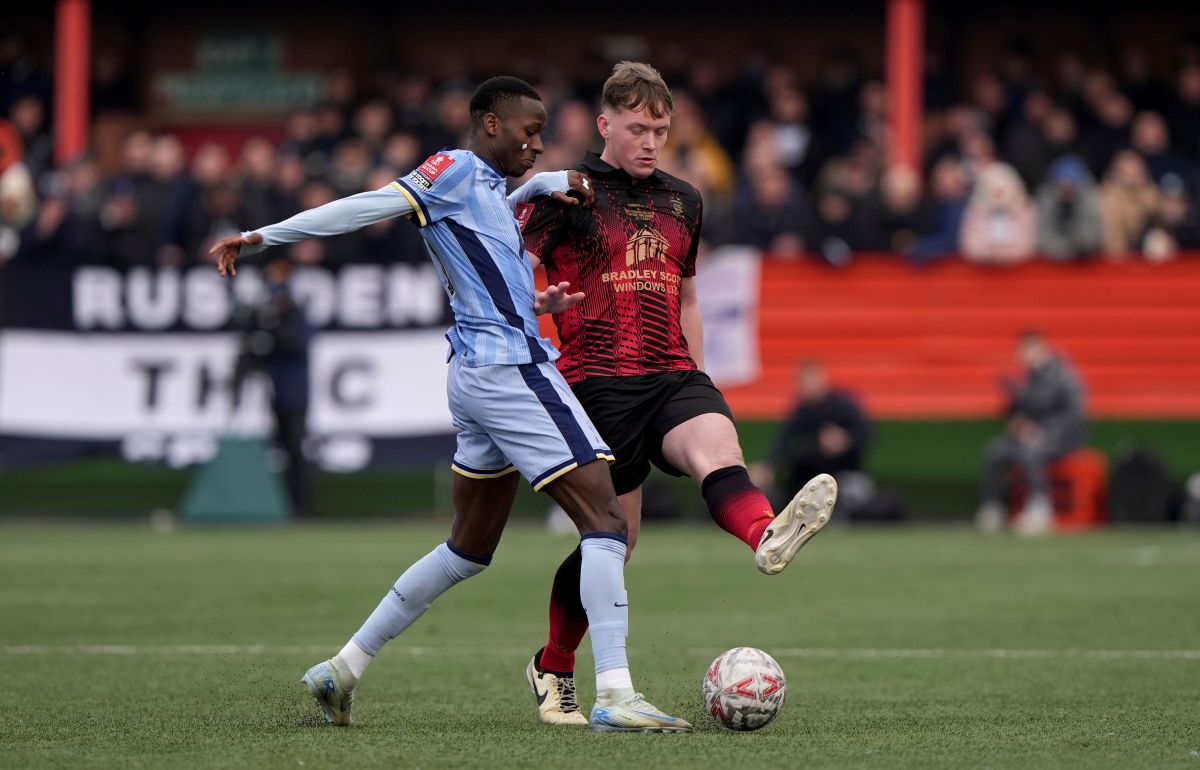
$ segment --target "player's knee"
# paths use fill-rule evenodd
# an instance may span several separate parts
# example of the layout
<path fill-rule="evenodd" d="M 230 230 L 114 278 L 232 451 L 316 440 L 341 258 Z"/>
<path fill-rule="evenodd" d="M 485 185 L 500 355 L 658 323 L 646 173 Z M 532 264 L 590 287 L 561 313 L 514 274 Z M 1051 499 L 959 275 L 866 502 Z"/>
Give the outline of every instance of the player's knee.
<path fill-rule="evenodd" d="M 490 565 L 492 558 L 492 553 L 475 553 L 465 549 L 455 542 L 452 538 L 435 550 L 440 564 L 450 579 L 456 583 L 477 575 Z"/>
<path fill-rule="evenodd" d="M 619 506 L 615 504 L 614 498 L 614 504 L 604 511 L 600 518 L 600 525 L 596 531 L 612 532 L 628 538 L 628 525 L 624 515 Z"/>

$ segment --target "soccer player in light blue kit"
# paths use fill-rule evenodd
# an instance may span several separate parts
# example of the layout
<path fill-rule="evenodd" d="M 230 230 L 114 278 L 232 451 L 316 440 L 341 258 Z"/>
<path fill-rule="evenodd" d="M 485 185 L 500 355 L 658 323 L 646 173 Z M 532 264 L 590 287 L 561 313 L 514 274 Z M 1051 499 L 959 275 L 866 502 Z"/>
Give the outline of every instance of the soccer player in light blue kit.
<path fill-rule="evenodd" d="M 236 259 L 272 245 L 347 232 L 399 215 L 415 219 L 441 275 L 456 321 L 447 334 L 451 348 L 447 389 L 452 417 L 459 430 L 453 466 L 455 515 L 450 538 L 404 572 L 363 625 L 334 657 L 306 671 L 302 683 L 332 724 L 350 725 L 354 689 L 365 669 L 386 642 L 401 634 L 449 587 L 482 571 L 490 563 L 515 499 L 518 471 L 538 490 L 545 489 L 569 514 L 581 533 L 582 564 L 580 596 L 588 616 L 595 660 L 597 700 L 590 715 L 593 729 L 601 731 L 687 732 L 692 726 L 655 708 L 634 690 L 627 661 L 628 603 L 623 576 L 627 528 L 608 470 L 611 454 L 553 363 L 559 352 L 539 334 L 535 312 L 559 312 L 583 298 L 564 283 L 535 294 L 531 265 L 511 207 L 538 194 L 573 192 L 592 201 L 589 179 L 578 171 L 541 174 L 506 199 L 504 178 L 524 175 L 541 152 L 546 112 L 535 89 L 520 79 L 499 76 L 482 83 L 471 99 L 472 132 L 468 150 L 441 151 L 387 187 L 338 200 L 273 225 L 222 240 L 212 248 L 222 275 L 234 273 Z"/>

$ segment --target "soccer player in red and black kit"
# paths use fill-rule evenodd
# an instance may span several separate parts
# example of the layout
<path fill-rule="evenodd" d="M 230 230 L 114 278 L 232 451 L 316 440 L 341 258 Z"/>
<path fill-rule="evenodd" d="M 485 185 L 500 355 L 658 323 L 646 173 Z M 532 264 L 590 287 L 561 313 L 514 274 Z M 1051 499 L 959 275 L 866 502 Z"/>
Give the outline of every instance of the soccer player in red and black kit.
<path fill-rule="evenodd" d="M 542 196 L 516 210 L 530 255 L 545 266 L 551 287 L 568 284 L 585 295 L 572 308 L 554 317 L 562 344 L 558 367 L 617 459 L 610 472 L 628 523 L 628 558 L 636 542 L 641 516 L 641 486 L 653 464 L 669 474 L 695 478 L 716 523 L 755 550 L 759 570 L 776 575 L 830 518 L 837 492 L 833 478 L 823 474 L 808 482 L 778 516 L 748 476 L 729 405 L 703 370 L 701 318 L 696 296 L 695 271 L 702 210 L 701 196 L 690 184 L 657 169 L 658 154 L 666 140 L 673 106 L 670 92 L 656 69 L 644 63 L 621 62 L 604 85 L 598 129 L 606 144 L 601 155 L 589 154 L 577 168 L 588 175 L 597 195 L 593 207 L 569 206 Z M 577 548 L 559 567 L 551 592 L 549 642 L 531 659 L 526 676 L 538 702 L 540 720 L 552 724 L 588 724 L 576 703 L 573 675 L 574 654 L 588 627 L 579 592 L 580 554 Z"/>

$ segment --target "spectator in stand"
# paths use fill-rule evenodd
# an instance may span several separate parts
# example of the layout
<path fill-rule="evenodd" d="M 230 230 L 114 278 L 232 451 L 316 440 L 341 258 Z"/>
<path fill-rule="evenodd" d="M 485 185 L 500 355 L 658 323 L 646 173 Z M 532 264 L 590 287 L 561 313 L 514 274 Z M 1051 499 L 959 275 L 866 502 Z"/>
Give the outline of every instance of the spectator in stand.
<path fill-rule="evenodd" d="M 1139 45 L 1131 45 L 1123 48 L 1119 57 L 1119 87 L 1130 101 L 1134 109 L 1140 112 L 1149 110 L 1160 112 L 1170 104 L 1171 98 L 1170 90 L 1164 82 L 1155 75 L 1146 49 Z"/>
<path fill-rule="evenodd" d="M 278 216 L 279 208 L 278 195 L 274 185 L 277 172 L 276 152 L 272 144 L 262 137 L 255 137 L 248 140 L 242 147 L 238 167 L 242 200 L 239 220 L 245 222 L 278 221 L 283 217 Z"/>
<path fill-rule="evenodd" d="M 54 142 L 46 116 L 46 106 L 41 97 L 35 94 L 28 94 L 16 100 L 9 112 L 10 121 L 20 136 L 23 149 L 22 161 L 35 181 L 40 179 L 44 174 L 53 170 L 54 164 Z"/>
<path fill-rule="evenodd" d="M 1144 160 L 1151 178 L 1157 185 L 1161 185 L 1164 178 L 1172 175 L 1188 184 L 1189 188 L 1194 189 L 1194 167 L 1181 156 L 1171 150 L 1166 122 L 1159 113 L 1147 111 L 1139 114 L 1134 121 L 1131 132 L 1131 146 Z"/>
<path fill-rule="evenodd" d="M 1104 252 L 1108 258 L 1116 260 L 1123 259 L 1138 248 L 1141 237 L 1159 205 L 1159 192 L 1150 177 L 1144 160 L 1136 153 L 1130 150 L 1123 150 L 1114 157 L 1102 184 L 1100 193 L 1104 228 Z"/>
<path fill-rule="evenodd" d="M 993 140 L 988 132 L 979 128 L 968 128 L 961 136 L 958 150 L 969 179 L 973 182 L 979 180 L 984 171 L 999 160 Z"/>
<path fill-rule="evenodd" d="M 375 99 L 365 104 L 356 111 L 354 119 L 354 132 L 361 141 L 364 149 L 371 163 L 377 163 L 381 158 L 385 148 L 386 141 L 393 128 L 393 115 L 390 105 L 382 99 Z"/>
<path fill-rule="evenodd" d="M 1047 120 L 1053 111 L 1053 102 L 1044 90 L 1034 89 L 1026 95 L 1019 115 L 1011 120 L 1003 137 L 1003 155 L 1018 171 L 1028 188 L 1035 188 L 1041 181 L 1049 164 L 1053 160 L 1051 147 L 1046 135 Z"/>
<path fill-rule="evenodd" d="M 852 262 L 854 252 L 857 247 L 859 234 L 855 222 L 855 202 L 852 196 L 836 186 L 824 186 L 819 189 L 815 216 L 807 240 L 809 249 L 817 254 L 828 264 L 835 267 L 846 267 Z"/>
<path fill-rule="evenodd" d="M 825 153 L 820 141 L 810 125 L 809 106 L 806 94 L 794 84 L 785 84 L 778 87 L 768 94 L 769 116 L 765 123 L 769 128 L 770 138 L 780 163 L 804 186 L 811 185 L 825 159 Z"/>
<path fill-rule="evenodd" d="M 331 163 L 322 178 L 334 187 L 339 196 L 351 195 L 363 190 L 363 185 L 373 166 L 371 153 L 366 143 L 357 137 L 349 137 L 341 142 L 334 151 Z"/>
<path fill-rule="evenodd" d="M 1019 468 L 1029 492 L 1026 503 L 1013 522 L 1016 531 L 1023 534 L 1040 534 L 1050 531 L 1053 521 L 1048 474 L 1049 466 L 1083 445 L 1088 429 L 1081 381 L 1065 358 L 1055 351 L 1041 332 L 1029 329 L 1018 337 L 1017 358 L 1024 371 L 1021 382 L 1004 384 L 1008 397 L 1006 433 L 987 444 L 984 454 L 983 502 L 976 515 L 977 525 L 985 531 L 995 532 L 1005 525 L 1005 474 L 1012 467 Z"/>
<path fill-rule="evenodd" d="M 1159 205 L 1146 232 L 1141 239 L 1142 251 L 1148 261 L 1159 263 L 1175 258 L 1180 250 L 1200 250 L 1200 213 L 1189 199 L 1186 187 L 1181 179 L 1169 174 L 1163 181 Z"/>
<path fill-rule="evenodd" d="M 102 43 L 97 47 L 92 63 L 91 106 L 95 115 L 107 112 L 131 112 L 139 107 L 139 90 L 138 83 L 129 66 L 129 57 L 126 50 L 116 45 Z"/>
<path fill-rule="evenodd" d="M 746 185 L 735 197 L 731 209 L 732 219 L 731 242 L 754 246 L 774 258 L 788 260 L 800 259 L 805 251 L 804 234 L 808 231 L 810 222 L 809 205 L 801 187 L 781 165 L 762 163 L 748 173 Z"/>
<path fill-rule="evenodd" d="M 858 212 L 858 223 L 864 248 L 906 255 L 911 253 L 919 239 L 933 231 L 935 215 L 931 203 L 923 196 L 921 176 L 908 166 L 892 165 L 883 175 L 877 188 L 865 198 Z"/>
<path fill-rule="evenodd" d="M 1096 184 L 1083 161 L 1078 156 L 1068 155 L 1055 161 L 1037 192 L 1038 224 L 1038 252 L 1054 260 L 1065 261 L 1090 257 L 1101 250 L 1103 243 L 1103 227 L 1100 200 Z"/>
<path fill-rule="evenodd" d="M 1066 154 L 1078 154 L 1078 133 L 1076 120 L 1069 110 L 1056 106 L 1047 116 L 1043 126 L 1043 136 L 1045 141 L 1044 152 L 1038 164 L 1030 169 L 1039 183 L 1054 160 Z"/>
<path fill-rule="evenodd" d="M 308 179 L 303 161 L 300 157 L 287 153 L 279 153 L 277 157 L 277 168 L 274 185 L 274 191 L 277 208 L 281 215 L 276 220 L 285 219 L 303 210 L 300 201 L 301 190 Z"/>
<path fill-rule="evenodd" d="M 407 131 L 398 131 L 391 134 L 386 143 L 381 165 L 393 169 L 409 169 L 414 168 L 423 160 L 422 149 L 419 137 L 414 133 Z"/>
<path fill-rule="evenodd" d="M 18 133 L 11 123 L 0 119 L 0 264 L 15 256 L 20 248 L 22 229 L 33 220 L 38 208 L 38 202 L 31 175 L 22 161 L 23 147 Z"/>
<path fill-rule="evenodd" d="M 969 188 L 959 160 L 951 155 L 940 159 L 931 170 L 931 190 L 933 198 L 933 223 L 931 231 L 916 242 L 908 257 L 914 264 L 925 264 L 959 253 L 958 240 L 967 203 Z"/>
<path fill-rule="evenodd" d="M 1015 170 L 1007 164 L 996 162 L 983 169 L 968 202 L 960 235 L 960 250 L 967 260 L 982 264 L 1011 265 L 1029 260 L 1036 248 L 1037 226 L 1037 212 Z"/>
<path fill-rule="evenodd" d="M 233 183 L 235 178 L 228 151 L 221 145 L 214 142 L 205 142 L 197 150 L 192 162 L 192 180 L 194 184 L 186 216 L 185 233 L 183 239 L 183 249 L 189 262 L 206 261 L 207 249 L 213 240 L 236 231 L 236 223 L 233 219 L 241 205 L 239 190 Z"/>
<path fill-rule="evenodd" d="M 818 86 L 812 97 L 814 116 L 821 116 L 815 127 L 818 133 L 828 139 L 831 151 L 835 154 L 848 153 L 860 135 L 858 116 L 860 104 L 859 91 L 862 80 L 860 63 L 857 54 L 849 49 L 843 48 L 836 51 L 821 67 Z"/>
<path fill-rule="evenodd" d="M 706 191 L 719 200 L 727 200 L 733 191 L 734 181 L 734 168 L 728 155 L 709 132 L 704 117 L 694 99 L 684 91 L 673 91 L 674 108 L 668 142 L 661 152 L 660 166 L 665 171 L 686 180 L 702 191 Z"/>
<path fill-rule="evenodd" d="M 971 84 L 970 93 L 972 105 L 980 116 L 984 117 L 987 131 L 993 139 L 1004 136 L 1007 128 L 1007 114 L 1008 98 L 1003 82 L 995 75 L 989 72 L 984 72 L 976 75 Z"/>
<path fill-rule="evenodd" d="M 325 104 L 317 109 L 315 114 L 316 122 L 316 137 L 313 143 L 312 152 L 319 153 L 321 157 L 330 157 L 337 146 L 350 135 L 347 126 L 346 111 L 334 104 Z"/>
<path fill-rule="evenodd" d="M 1067 49 L 1060 52 L 1055 63 L 1055 71 L 1056 89 L 1073 118 L 1077 119 L 1083 113 L 1084 87 L 1087 74 L 1087 69 L 1082 57 L 1078 51 Z"/>
<path fill-rule="evenodd" d="M 179 138 L 169 134 L 155 137 L 151 156 L 150 171 L 146 185 L 146 194 L 141 205 L 141 214 L 157 226 L 157 242 L 154 257 L 155 264 L 177 266 L 182 265 L 189 253 L 188 248 L 197 245 L 188 243 L 187 215 L 196 192 L 196 183 L 186 175 L 185 153 Z"/>
<path fill-rule="evenodd" d="M 560 105 L 550 123 L 553 132 L 549 132 L 544 154 L 538 160 L 535 168 L 530 171 L 555 170 L 575 167 L 590 149 L 594 148 L 596 133 L 594 112 L 584 102 L 577 100 L 567 100 Z"/>
<path fill-rule="evenodd" d="M 861 485 L 842 483 L 862 474 L 865 457 L 872 435 L 871 425 L 855 396 L 846 390 L 831 387 L 824 367 L 816 360 L 801 361 L 796 371 L 797 404 L 780 430 L 766 462 L 757 464 L 751 468 L 756 484 L 774 490 L 772 497 L 779 497 L 781 490 L 790 490 L 816 474 L 828 473 L 838 480 L 840 504 L 845 505 L 850 499 L 842 498 L 843 490 Z"/>
<path fill-rule="evenodd" d="M 1200 62 L 1192 61 L 1183 66 L 1177 76 L 1177 84 L 1174 102 L 1167 112 L 1167 119 L 1173 144 L 1173 149 L 1182 156 L 1194 162 L 1200 159 Z"/>
<path fill-rule="evenodd" d="M 104 198 L 104 192 L 99 171 L 94 161 L 81 157 L 61 172 L 51 174 L 43 179 L 44 197 L 33 224 L 26 228 L 17 258 L 35 259 L 42 264 L 56 264 L 68 269 L 76 265 L 100 262 L 104 256 L 104 244 L 99 232 L 99 210 Z"/>
<path fill-rule="evenodd" d="M 859 115 L 857 123 L 858 140 L 855 145 L 862 146 L 863 140 L 879 149 L 887 146 L 889 128 L 887 118 L 887 93 L 885 85 L 879 80 L 871 79 L 863 82 L 859 91 Z"/>
<path fill-rule="evenodd" d="M 1095 86 L 1096 93 L 1092 106 L 1095 113 L 1095 122 L 1081 140 L 1081 150 L 1094 176 L 1099 176 L 1109 165 L 1114 155 L 1127 146 L 1132 118 L 1132 109 L 1128 99 L 1113 88 L 1105 72 L 1104 78 L 1095 82 L 1105 84 Z"/>
<path fill-rule="evenodd" d="M 107 260 L 122 266 L 148 264 L 153 258 L 159 244 L 159 223 L 150 218 L 149 212 L 157 203 L 151 199 L 153 194 L 150 188 L 150 170 L 154 149 L 154 139 L 149 132 L 138 130 L 126 137 L 122 147 L 122 164 L 120 172 L 111 182 L 101 212 L 101 223 L 107 245 Z"/>
<path fill-rule="evenodd" d="M 303 158 L 315 174 L 322 171 L 326 160 L 322 146 L 328 141 L 328 137 L 322 137 L 320 122 L 312 109 L 300 109 L 290 114 L 284 124 L 285 138 L 280 151 Z"/>

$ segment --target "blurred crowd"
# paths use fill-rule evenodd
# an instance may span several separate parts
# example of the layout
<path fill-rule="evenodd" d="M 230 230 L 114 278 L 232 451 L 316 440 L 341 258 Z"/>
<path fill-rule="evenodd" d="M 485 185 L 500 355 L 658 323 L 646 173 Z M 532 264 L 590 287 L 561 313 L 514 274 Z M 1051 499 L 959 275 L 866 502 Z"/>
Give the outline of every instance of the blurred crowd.
<path fill-rule="evenodd" d="M 923 158 L 921 169 L 889 163 L 886 85 L 848 52 L 832 55 L 810 82 L 788 67 L 754 63 L 730 72 L 724 63 L 675 51 L 655 61 L 675 91 L 675 114 L 661 168 L 696 184 L 704 196 L 706 244 L 749 244 L 777 259 L 818 259 L 840 267 L 864 251 L 889 251 L 918 264 L 949 258 L 1006 265 L 1037 258 L 1053 260 L 1167 260 L 1200 244 L 1200 47 L 1180 47 L 1169 70 L 1155 71 L 1144 49 L 1126 48 L 1102 66 L 1072 51 L 1039 56 L 1019 40 L 1008 46 L 993 70 L 969 76 L 948 70 L 935 52 L 927 60 Z M 0 48 L 0 262 L 15 258 L 172 265 L 199 263 L 215 237 L 278 220 L 344 195 L 381 187 L 444 146 L 462 146 L 469 124 L 470 78 L 436 78 L 417 72 L 386 72 L 365 82 L 343 68 L 330 71 L 325 102 L 287 115 L 280 141 L 251 136 L 235 150 L 213 140 L 188 149 L 174 134 L 133 127 L 123 139 L 118 167 L 105 169 L 91 156 L 54 168 L 49 79 L 7 45 Z M 546 150 L 536 170 L 567 168 L 598 146 L 594 112 L 606 66 L 593 66 L 571 74 L 554 68 L 522 74 L 536 84 L 551 114 Z M 296 263 L 422 259 L 414 229 L 392 221 L 351 236 L 290 247 Z M 98 67 L 94 109 L 139 114 L 138 90 L 130 79 Z"/>

